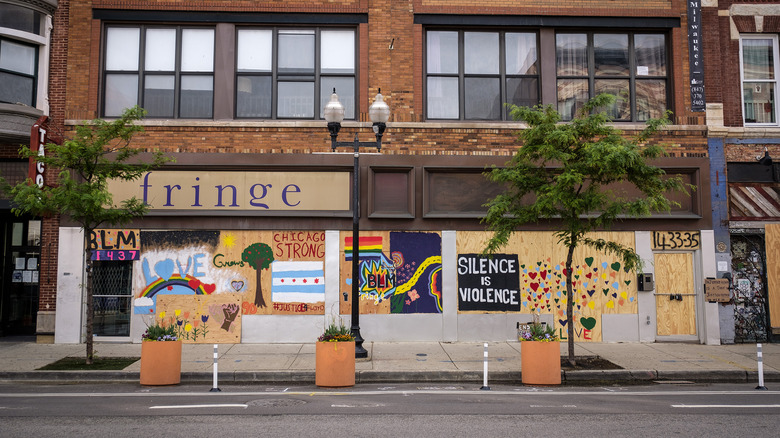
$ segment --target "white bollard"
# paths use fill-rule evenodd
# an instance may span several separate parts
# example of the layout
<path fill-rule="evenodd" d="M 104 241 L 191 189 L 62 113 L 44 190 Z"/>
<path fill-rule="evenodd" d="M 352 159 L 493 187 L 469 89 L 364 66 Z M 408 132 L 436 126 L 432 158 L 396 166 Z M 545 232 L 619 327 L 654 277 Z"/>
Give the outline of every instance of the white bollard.
<path fill-rule="evenodd" d="M 484 362 L 483 371 L 484 375 L 483 380 L 483 386 L 479 389 L 484 390 L 490 390 L 490 387 L 488 385 L 488 343 L 484 343 Z"/>
<path fill-rule="evenodd" d="M 758 377 L 759 381 L 758 386 L 754 389 L 761 390 L 768 390 L 768 388 L 764 385 L 763 366 L 762 347 L 762 343 L 757 343 L 757 355 L 758 373 Z"/>
<path fill-rule="evenodd" d="M 218 387 L 218 344 L 214 344 L 213 357 L 213 386 L 210 392 L 222 392 Z"/>

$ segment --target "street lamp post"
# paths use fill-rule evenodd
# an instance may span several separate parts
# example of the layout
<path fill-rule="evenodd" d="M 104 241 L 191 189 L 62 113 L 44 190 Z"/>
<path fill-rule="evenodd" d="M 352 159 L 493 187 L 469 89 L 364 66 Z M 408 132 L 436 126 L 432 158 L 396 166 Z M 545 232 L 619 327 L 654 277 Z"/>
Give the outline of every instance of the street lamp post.
<path fill-rule="evenodd" d="M 385 103 L 380 89 L 369 109 L 369 116 L 373 124 L 373 128 L 376 138 L 376 142 L 360 142 L 356 131 L 353 142 L 338 142 L 337 138 L 344 118 L 344 107 L 339 101 L 334 87 L 333 93 L 323 112 L 327 122 L 331 138 L 331 147 L 334 152 L 337 147 L 353 147 L 354 157 L 352 190 L 353 196 L 352 271 L 351 332 L 355 339 L 355 358 L 364 358 L 368 357 L 368 352 L 362 345 L 364 341 L 360 333 L 359 318 L 359 285 L 360 281 L 359 270 L 359 202 L 360 198 L 359 181 L 359 147 L 366 147 L 375 148 L 380 152 L 382 139 L 390 113 L 389 106 Z"/>

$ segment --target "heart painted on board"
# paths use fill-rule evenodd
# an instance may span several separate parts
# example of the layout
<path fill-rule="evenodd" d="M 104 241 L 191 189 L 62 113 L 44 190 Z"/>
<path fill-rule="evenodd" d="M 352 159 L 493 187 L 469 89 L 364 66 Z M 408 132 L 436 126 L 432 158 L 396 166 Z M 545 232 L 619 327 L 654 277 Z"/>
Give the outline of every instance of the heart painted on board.
<path fill-rule="evenodd" d="M 580 319 L 580 322 L 586 329 L 591 330 L 596 326 L 597 321 L 595 318 L 591 317 L 584 317 Z"/>
<path fill-rule="evenodd" d="M 564 320 L 560 319 L 558 320 L 559 324 L 563 327 L 567 325 L 566 324 L 569 322 L 567 320 L 563 319 Z"/>
<path fill-rule="evenodd" d="M 235 280 L 231 282 L 231 286 L 234 290 L 238 292 L 238 291 L 242 290 L 244 286 L 244 282 L 242 281 Z"/>
<path fill-rule="evenodd" d="M 610 265 L 610 267 L 615 271 L 619 271 L 621 266 L 622 265 L 618 262 L 615 262 Z"/>
<path fill-rule="evenodd" d="M 588 290 L 587 292 L 590 297 L 592 297 L 595 292 L 595 289 L 591 290 Z"/>
<path fill-rule="evenodd" d="M 200 287 L 202 283 L 201 284 L 200 280 L 194 279 L 188 281 L 188 285 L 191 289 L 195 290 L 199 287 Z"/>
<path fill-rule="evenodd" d="M 537 273 L 535 272 L 530 272 L 529 274 L 528 272 L 528 276 L 532 279 L 536 279 Z"/>
<path fill-rule="evenodd" d="M 173 260 L 168 259 L 157 262 L 154 266 L 155 271 L 159 277 L 166 281 L 172 277 L 174 270 L 175 266 Z"/>
<path fill-rule="evenodd" d="M 594 258 L 592 257 L 589 257 L 585 258 L 585 261 L 588 266 L 591 267 L 594 260 Z"/>
<path fill-rule="evenodd" d="M 213 293 L 216 289 L 216 284 L 203 284 L 203 288 L 207 295 L 208 294 L 209 295 Z"/>
<path fill-rule="evenodd" d="M 539 286 L 539 283 L 530 283 L 530 285 L 529 285 L 534 292 L 536 292 Z"/>

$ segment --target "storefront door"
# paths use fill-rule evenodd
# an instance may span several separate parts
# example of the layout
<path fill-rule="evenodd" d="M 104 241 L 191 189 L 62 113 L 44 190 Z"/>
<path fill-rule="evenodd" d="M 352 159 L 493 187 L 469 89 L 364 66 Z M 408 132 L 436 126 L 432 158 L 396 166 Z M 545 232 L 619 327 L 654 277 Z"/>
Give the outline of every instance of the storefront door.
<path fill-rule="evenodd" d="M 694 286 L 693 253 L 656 253 L 654 258 L 655 262 L 656 290 L 656 308 L 657 336 L 678 336 L 697 335 L 696 322 L 696 298 Z"/>
<path fill-rule="evenodd" d="M 3 267 L 0 271 L 0 288 L 0 335 L 4 336 L 15 335 L 35 335 L 39 298 L 39 274 L 41 243 L 41 220 L 13 216 L 10 211 L 4 211 L 0 217 L 0 247 L 4 251 L 0 257 Z"/>

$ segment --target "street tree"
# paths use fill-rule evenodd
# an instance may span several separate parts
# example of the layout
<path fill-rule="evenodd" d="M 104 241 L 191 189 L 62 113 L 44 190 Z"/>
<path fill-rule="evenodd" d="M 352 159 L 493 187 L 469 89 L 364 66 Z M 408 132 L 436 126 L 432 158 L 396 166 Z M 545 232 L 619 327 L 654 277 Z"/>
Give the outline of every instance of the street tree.
<path fill-rule="evenodd" d="M 52 143 L 45 145 L 45 155 L 39 155 L 38 151 L 22 146 L 19 153 L 22 158 L 32 158 L 49 170 L 58 172 L 55 184 L 40 187 L 30 179 L 12 186 L 3 179 L 0 183 L 3 189 L 11 198 L 14 207 L 12 211 L 17 215 L 28 214 L 39 216 L 65 215 L 82 227 L 85 240 L 86 280 L 85 288 L 86 314 L 86 364 L 91 365 L 94 359 L 93 340 L 93 271 L 92 249 L 89 243 L 90 237 L 94 230 L 101 226 L 122 226 L 147 213 L 150 207 L 134 197 L 116 203 L 107 187 L 111 180 L 133 181 L 143 174 L 170 161 L 160 151 L 152 152 L 150 158 L 137 156 L 143 151 L 129 146 L 133 135 L 143 131 L 143 127 L 135 123 L 144 117 L 145 111 L 137 106 L 125 110 L 120 118 L 113 121 L 98 119 L 77 126 L 72 137 L 59 145 Z"/>
<path fill-rule="evenodd" d="M 613 104 L 615 97 L 606 93 L 589 100 L 570 123 L 559 123 L 562 117 L 552 106 L 522 107 L 510 105 L 512 119 L 525 121 L 529 126 L 518 133 L 522 145 L 505 167 L 494 167 L 485 173 L 488 179 L 504 187 L 504 191 L 487 202 L 488 211 L 482 221 L 492 233 L 483 251 L 486 255 L 495 253 L 506 245 L 511 235 L 523 225 L 548 220 L 558 229 L 553 233 L 567 250 L 565 265 L 566 291 L 566 313 L 569 363 L 575 366 L 572 267 L 575 250 L 582 245 L 620 258 L 626 272 L 641 269 L 641 260 L 633 248 L 600 238 L 591 238 L 588 233 L 609 229 L 616 220 L 647 216 L 654 212 L 667 212 L 678 204 L 666 197 L 672 192 L 689 189 L 679 176 L 670 176 L 662 169 L 647 162 L 666 155 L 664 147 L 647 142 L 661 127 L 668 123 L 669 111 L 662 118 L 649 120 L 643 130 L 633 138 L 628 138 L 610 124 L 604 109 Z"/>

